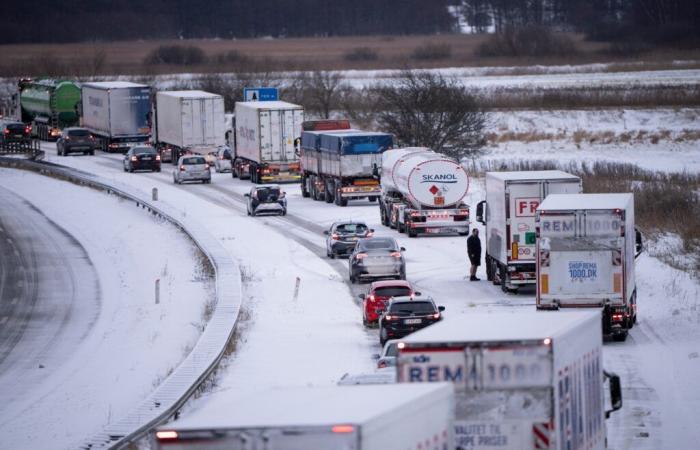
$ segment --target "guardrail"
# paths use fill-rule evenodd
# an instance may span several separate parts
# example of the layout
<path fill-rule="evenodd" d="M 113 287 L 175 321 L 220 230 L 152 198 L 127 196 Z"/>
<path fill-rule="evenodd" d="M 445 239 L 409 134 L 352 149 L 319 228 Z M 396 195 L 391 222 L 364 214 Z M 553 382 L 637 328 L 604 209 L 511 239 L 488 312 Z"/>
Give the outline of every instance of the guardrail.
<path fill-rule="evenodd" d="M 197 222 L 190 219 L 174 208 L 167 205 L 148 200 L 144 193 L 125 185 L 119 185 L 92 174 L 54 164 L 0 156 L 0 166 L 34 171 L 46 175 L 99 189 L 132 201 L 137 205 L 171 222 L 188 235 L 211 262 L 214 268 L 216 280 L 216 307 L 205 329 L 194 348 L 173 372 L 154 391 L 126 416 L 107 426 L 98 434 L 76 446 L 83 449 L 122 449 L 146 435 L 152 428 L 164 422 L 176 413 L 217 366 L 234 331 L 241 303 L 241 280 L 239 267 L 217 240 Z"/>
<path fill-rule="evenodd" d="M 15 154 L 24 155 L 30 159 L 36 159 L 36 156 L 40 153 L 44 154 L 40 149 L 40 143 L 38 139 L 27 139 L 29 140 L 6 141 L 0 142 L 0 154 Z"/>

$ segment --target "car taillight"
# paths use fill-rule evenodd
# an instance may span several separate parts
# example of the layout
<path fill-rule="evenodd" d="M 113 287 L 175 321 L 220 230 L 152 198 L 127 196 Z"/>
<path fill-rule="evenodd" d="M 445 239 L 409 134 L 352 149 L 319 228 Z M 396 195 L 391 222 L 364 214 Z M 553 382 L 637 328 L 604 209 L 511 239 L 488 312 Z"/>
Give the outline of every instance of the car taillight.
<path fill-rule="evenodd" d="M 95 137 L 92 135 L 90 135 L 89 138 L 91 140 L 95 140 Z"/>
<path fill-rule="evenodd" d="M 438 319 L 440 318 L 440 314 L 439 312 L 432 315 L 433 320 L 434 319 Z"/>
<path fill-rule="evenodd" d="M 386 361 L 379 361 L 378 364 L 378 368 L 383 368 L 387 367 L 387 365 Z"/>
<path fill-rule="evenodd" d="M 366 232 L 368 233 L 364 236 L 368 238 L 369 237 L 371 237 L 375 234 L 372 232 Z"/>
<path fill-rule="evenodd" d="M 31 126 L 26 126 L 25 129 L 25 133 L 27 133 L 27 134 L 31 132 L 32 129 Z"/>
<path fill-rule="evenodd" d="M 131 159 L 131 161 L 138 161 L 138 158 L 136 156 L 132 156 Z"/>
<path fill-rule="evenodd" d="M 373 294 L 368 296 L 368 300 L 369 302 L 373 302 L 375 301 L 375 297 Z"/>
<path fill-rule="evenodd" d="M 331 236 L 331 237 L 333 240 L 337 240 L 339 239 L 339 235 L 337 233 L 333 233 Z"/>
<path fill-rule="evenodd" d="M 5 129 L 4 133 L 6 134 L 10 134 L 10 130 L 9 129 Z"/>
<path fill-rule="evenodd" d="M 156 161 L 160 161 L 161 160 L 161 156 L 159 155 L 160 154 L 156 155 Z"/>
<path fill-rule="evenodd" d="M 178 433 L 175 431 L 165 430 L 163 431 L 157 431 L 156 434 L 157 439 L 162 440 L 171 440 L 178 439 Z"/>
<path fill-rule="evenodd" d="M 113 143 L 109 144 L 109 147 L 112 148 L 118 148 L 119 146 L 120 145 L 116 143 Z"/>
<path fill-rule="evenodd" d="M 392 256 L 396 258 L 400 258 L 402 256 L 400 252 L 394 252 L 390 253 L 390 256 Z"/>
<path fill-rule="evenodd" d="M 355 255 L 355 258 L 359 260 L 359 259 L 363 259 L 367 257 L 368 255 L 365 253 L 359 253 Z"/>
<path fill-rule="evenodd" d="M 181 172 L 184 172 L 186 169 L 184 165 L 181 165 L 179 169 L 180 169 Z"/>
<path fill-rule="evenodd" d="M 387 320 L 395 320 L 396 318 L 396 316 L 386 315 L 383 317 Z"/>
<path fill-rule="evenodd" d="M 617 314 L 612 314 L 612 321 L 615 322 L 621 322 L 623 319 L 623 314 L 619 313 L 615 313 Z"/>

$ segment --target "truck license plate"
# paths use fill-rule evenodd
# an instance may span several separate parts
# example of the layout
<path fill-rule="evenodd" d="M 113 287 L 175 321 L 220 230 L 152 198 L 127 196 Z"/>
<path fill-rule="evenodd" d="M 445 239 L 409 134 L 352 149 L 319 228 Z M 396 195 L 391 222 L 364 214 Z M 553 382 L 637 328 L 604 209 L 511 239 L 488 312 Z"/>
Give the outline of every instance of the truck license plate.
<path fill-rule="evenodd" d="M 404 322 L 406 324 L 419 324 L 423 321 L 420 319 L 405 319 Z"/>

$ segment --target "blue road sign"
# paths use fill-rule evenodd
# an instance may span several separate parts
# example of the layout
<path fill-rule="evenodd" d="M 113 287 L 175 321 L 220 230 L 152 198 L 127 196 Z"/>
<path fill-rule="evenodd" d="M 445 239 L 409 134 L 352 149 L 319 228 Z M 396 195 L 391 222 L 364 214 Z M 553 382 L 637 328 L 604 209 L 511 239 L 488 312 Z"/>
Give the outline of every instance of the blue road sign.
<path fill-rule="evenodd" d="M 277 88 L 263 87 L 256 88 L 244 88 L 244 101 L 277 101 L 279 97 Z"/>

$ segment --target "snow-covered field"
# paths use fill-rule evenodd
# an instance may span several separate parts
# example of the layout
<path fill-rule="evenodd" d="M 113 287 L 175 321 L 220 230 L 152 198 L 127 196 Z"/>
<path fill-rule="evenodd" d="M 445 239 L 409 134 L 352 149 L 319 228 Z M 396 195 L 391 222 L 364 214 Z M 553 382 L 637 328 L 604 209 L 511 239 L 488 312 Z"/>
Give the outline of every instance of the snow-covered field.
<path fill-rule="evenodd" d="M 229 358 L 212 391 L 188 405 L 189 410 L 197 410 L 210 403 L 225 403 L 228 393 L 285 385 L 326 385 L 335 383 L 345 372 L 366 372 L 374 366 L 370 354 L 380 351 L 376 330 L 364 330 L 357 295 L 367 288 L 348 285 L 346 261 L 326 259 L 322 231 L 336 219 L 364 219 L 381 235 L 395 236 L 406 249 L 408 278 L 424 293 L 447 307 L 446 315 L 468 314 L 472 311 L 529 310 L 535 307 L 533 293 L 505 294 L 487 282 L 468 282 L 465 239 L 456 237 L 429 237 L 410 239 L 380 225 L 377 205 L 363 201 L 344 208 L 301 198 L 298 185 L 287 186 L 290 213 L 285 217 L 246 217 L 241 196 L 251 187 L 249 182 L 232 179 L 229 174 L 214 174 L 212 185 L 172 185 L 169 165 L 161 173 L 123 174 L 118 154 L 59 158 L 47 143 L 47 159 L 132 185 L 146 193 L 158 186 L 161 200 L 197 216 L 244 267 L 244 306 L 234 354 Z M 638 263 L 640 323 L 631 332 L 627 342 L 605 344 L 605 365 L 622 376 L 625 405 L 607 424 L 610 447 L 616 449 L 671 449 L 700 447 L 700 432 L 694 424 L 694 414 L 700 404 L 700 390 L 693 382 L 700 369 L 700 336 L 697 281 L 644 253 Z M 658 146 L 662 160 L 654 168 L 672 170 L 677 156 L 671 147 Z M 483 182 L 475 178 L 468 201 L 472 205 L 483 198 Z M 629 162 L 644 163 L 650 154 L 630 151 Z M 585 145 L 583 152 L 598 158 L 598 148 Z M 532 157 L 516 147 L 509 157 Z M 551 151 L 551 156 L 560 159 L 570 157 Z M 697 171 L 700 166 L 684 164 L 688 170 Z M 300 291 L 294 295 L 298 279 Z"/>
<path fill-rule="evenodd" d="M 71 273 L 77 289 L 85 293 L 77 296 L 64 317 L 51 314 L 44 317 L 47 326 L 28 330 L 14 351 L 23 353 L 10 358 L 17 363 L 4 367 L 0 379 L 0 448 L 28 449 L 72 448 L 130 410 L 182 360 L 199 336 L 204 320 L 205 305 L 210 297 L 209 284 L 197 267 L 196 248 L 183 233 L 127 202 L 94 190 L 24 171 L 0 169 L 0 186 L 33 205 L 81 244 L 97 274 L 99 284 L 96 290 L 84 289 L 80 284 L 92 281 L 85 273 Z M 37 334 L 53 332 L 41 352 L 30 344 L 39 341 Z M 52 267 L 56 277 L 72 271 L 74 267 Z M 160 279 L 160 304 L 155 304 L 155 279 Z M 87 322 L 82 311 L 93 309 L 94 313 Z M 41 299 L 34 314 L 42 314 L 41 305 Z M 54 328 L 59 319 L 61 327 L 57 333 Z M 1 211 L 5 216 L 13 211 Z"/>

